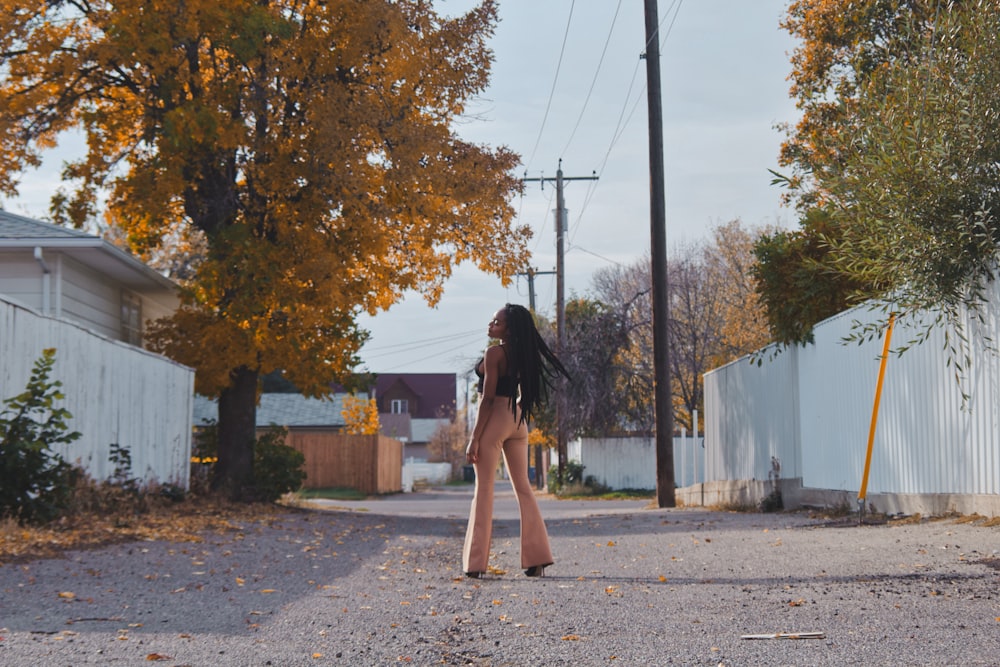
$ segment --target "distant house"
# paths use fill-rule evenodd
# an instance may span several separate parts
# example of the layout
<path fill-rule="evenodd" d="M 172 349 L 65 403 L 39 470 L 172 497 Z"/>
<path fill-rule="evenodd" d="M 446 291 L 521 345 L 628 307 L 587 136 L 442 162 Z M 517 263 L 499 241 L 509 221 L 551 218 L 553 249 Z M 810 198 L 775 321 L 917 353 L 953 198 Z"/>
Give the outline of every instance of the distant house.
<path fill-rule="evenodd" d="M 456 375 L 452 373 L 379 373 L 372 389 L 378 405 L 382 434 L 405 442 L 404 455 L 407 459 L 428 460 L 427 445 L 440 425 L 449 423 L 455 418 L 456 404 Z"/>
<path fill-rule="evenodd" d="M 342 414 L 344 394 L 335 394 L 329 399 L 308 398 L 300 394 L 290 393 L 263 393 L 256 411 L 256 428 L 263 431 L 273 425 L 286 428 L 290 431 L 301 430 L 324 432 L 341 432 L 345 424 Z M 217 401 L 198 395 L 194 401 L 193 421 L 194 427 L 202 427 L 216 421 L 218 416 Z"/>
<path fill-rule="evenodd" d="M 0 210 L 0 399 L 23 392 L 33 364 L 47 347 L 57 350 L 51 379 L 62 383 L 63 405 L 73 416 L 68 426 L 83 435 L 58 451 L 67 461 L 79 463 L 96 479 L 107 479 L 115 471 L 109 457 L 112 445 L 130 450 L 133 476 L 141 480 L 187 486 L 190 467 L 191 421 L 194 370 L 141 348 L 146 321 L 171 314 L 179 303 L 175 284 L 129 254 L 99 237 Z"/>
<path fill-rule="evenodd" d="M 128 253 L 100 237 L 0 210 L 0 294 L 43 315 L 74 322 L 103 336 L 142 347 L 145 322 L 172 314 L 180 304 L 175 284 Z"/>

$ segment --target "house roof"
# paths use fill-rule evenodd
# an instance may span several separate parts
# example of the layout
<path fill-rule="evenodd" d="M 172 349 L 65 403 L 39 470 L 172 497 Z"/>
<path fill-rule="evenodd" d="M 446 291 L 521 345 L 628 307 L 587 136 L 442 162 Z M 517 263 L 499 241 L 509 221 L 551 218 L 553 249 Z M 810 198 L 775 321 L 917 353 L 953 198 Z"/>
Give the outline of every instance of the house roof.
<path fill-rule="evenodd" d="M 175 291 L 176 284 L 149 267 L 137 258 L 105 240 L 97 236 L 0 210 L 0 251 L 41 248 L 43 252 L 47 249 L 56 250 L 93 269 L 113 278 L 122 284 L 140 291 Z"/>
<path fill-rule="evenodd" d="M 265 428 L 273 424 L 284 427 L 343 427 L 345 422 L 342 415 L 343 405 L 343 395 L 336 394 L 330 399 L 308 398 L 299 394 L 277 393 L 266 393 L 261 395 L 256 414 L 256 427 Z M 218 419 L 217 401 L 196 394 L 193 409 L 193 422 L 197 427 Z"/>
<path fill-rule="evenodd" d="M 377 396 L 383 396 L 395 385 L 402 384 L 419 397 L 417 412 L 412 415 L 416 419 L 435 419 L 441 416 L 442 411 L 446 414 L 453 414 L 456 401 L 456 375 L 452 373 L 379 373 L 376 378 L 375 389 Z"/>

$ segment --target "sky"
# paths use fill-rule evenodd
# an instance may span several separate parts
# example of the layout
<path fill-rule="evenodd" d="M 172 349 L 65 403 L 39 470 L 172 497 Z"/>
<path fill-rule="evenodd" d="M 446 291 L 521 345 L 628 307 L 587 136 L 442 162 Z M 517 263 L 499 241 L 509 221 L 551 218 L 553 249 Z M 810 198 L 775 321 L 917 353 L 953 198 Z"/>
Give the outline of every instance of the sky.
<path fill-rule="evenodd" d="M 463 139 L 494 146 L 505 145 L 523 157 L 519 173 L 529 179 L 554 178 L 561 162 L 564 177 L 599 177 L 565 184 L 568 219 L 565 260 L 567 297 L 587 295 L 596 269 L 634 263 L 650 253 L 648 138 L 643 0 L 499 0 L 500 22 L 490 44 L 495 56 L 489 88 L 470 104 L 456 131 Z M 783 135 L 775 126 L 796 121 L 798 114 L 788 94 L 789 55 L 796 44 L 778 25 L 788 0 L 659 0 L 667 242 L 669 248 L 706 238 L 713 227 L 739 217 L 746 226 L 795 226 L 793 213 L 780 205 L 780 190 L 769 184 Z M 467 374 L 487 343 L 486 330 L 493 313 L 507 302 L 529 304 L 528 282 L 522 277 L 505 288 L 497 278 L 466 264 L 456 267 L 437 306 L 431 309 L 419 294 L 411 294 L 384 313 L 359 319 L 371 338 L 361 352 L 364 370 L 379 372 L 426 372 Z M 531 267 L 540 272 L 555 271 L 554 185 L 528 181 L 523 195 L 513 202 L 517 221 L 533 229 Z M 41 170 L 24 174 L 19 199 L 2 201 L 8 211 L 44 219 L 57 182 L 58 161 L 47 161 Z M 555 319 L 556 276 L 535 276 L 535 306 L 542 315 Z M 436 10 L 447 15 L 463 14 L 475 0 L 435 0 Z"/>

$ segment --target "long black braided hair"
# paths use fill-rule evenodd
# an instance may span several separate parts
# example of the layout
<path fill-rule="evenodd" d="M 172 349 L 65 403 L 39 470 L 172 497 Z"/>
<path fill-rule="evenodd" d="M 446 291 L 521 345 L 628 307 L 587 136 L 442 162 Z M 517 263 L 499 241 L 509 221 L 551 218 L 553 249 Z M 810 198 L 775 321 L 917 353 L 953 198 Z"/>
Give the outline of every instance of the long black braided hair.
<path fill-rule="evenodd" d="M 547 398 L 548 390 L 552 388 L 554 379 L 560 374 L 571 380 L 567 370 L 547 345 L 537 330 L 531 312 L 521 305 L 507 303 L 504 307 L 507 335 L 506 348 L 508 364 L 508 374 L 520 388 L 521 422 L 528 422 Z M 517 406 L 513 397 L 510 401 L 512 412 L 517 416 Z"/>

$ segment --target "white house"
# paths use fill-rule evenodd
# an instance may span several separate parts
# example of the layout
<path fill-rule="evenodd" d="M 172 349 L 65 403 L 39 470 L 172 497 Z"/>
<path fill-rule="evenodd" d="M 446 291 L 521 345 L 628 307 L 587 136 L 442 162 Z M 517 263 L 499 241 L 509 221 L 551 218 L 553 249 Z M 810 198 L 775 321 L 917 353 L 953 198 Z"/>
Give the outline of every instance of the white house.
<path fill-rule="evenodd" d="M 0 210 L 0 293 L 42 314 L 72 321 L 106 337 L 141 346 L 144 322 L 171 314 L 179 305 L 175 284 L 128 253 L 99 237 Z"/>
<path fill-rule="evenodd" d="M 65 406 L 73 416 L 69 426 L 83 436 L 58 452 L 71 462 L 79 462 L 94 478 L 105 479 L 114 472 L 108 457 L 112 443 L 130 450 L 134 478 L 188 486 L 190 464 L 193 370 L 141 348 L 146 321 L 171 314 L 179 302 L 174 284 L 126 252 L 96 236 L 0 211 L 0 401 L 22 392 L 43 349 L 57 349 L 52 379 L 62 381 Z"/>

